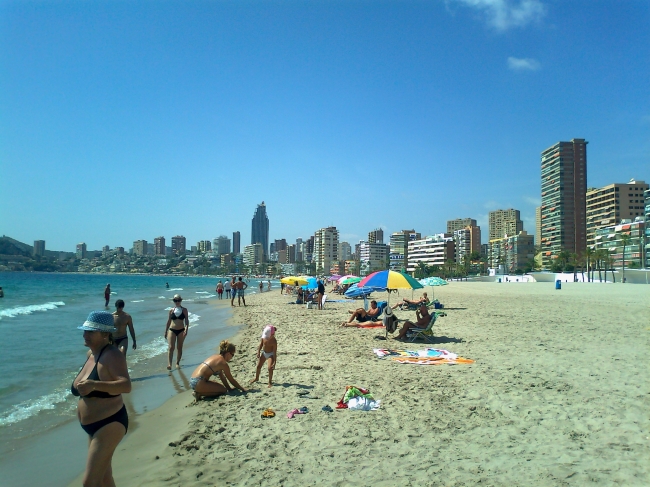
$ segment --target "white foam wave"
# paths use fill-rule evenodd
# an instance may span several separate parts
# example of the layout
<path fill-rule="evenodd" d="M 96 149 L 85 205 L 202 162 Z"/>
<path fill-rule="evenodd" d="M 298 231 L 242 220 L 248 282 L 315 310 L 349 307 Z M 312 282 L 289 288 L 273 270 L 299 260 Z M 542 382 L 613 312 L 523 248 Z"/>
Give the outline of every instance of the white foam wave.
<path fill-rule="evenodd" d="M 159 296 L 158 299 L 169 299 L 167 297 L 163 296 Z"/>
<path fill-rule="evenodd" d="M 50 302 L 42 304 L 17 307 L 0 310 L 0 320 L 4 317 L 8 318 L 12 318 L 21 315 L 28 315 L 38 311 L 45 311 L 49 310 L 56 309 L 61 306 L 65 306 L 65 303 L 60 301 L 58 302 Z"/>
<path fill-rule="evenodd" d="M 130 301 L 133 303 L 144 302 L 144 300 L 132 300 L 134 301 Z"/>
<path fill-rule="evenodd" d="M 198 294 L 210 294 L 210 292 L 204 291 L 198 291 L 194 293 Z"/>
<path fill-rule="evenodd" d="M 183 291 L 183 288 L 169 288 L 171 289 L 167 289 L 167 291 Z"/>
<path fill-rule="evenodd" d="M 50 394 L 42 396 L 32 401 L 28 401 L 15 405 L 7 412 L 0 417 L 0 425 L 7 425 L 19 422 L 35 415 L 44 410 L 52 410 L 59 404 L 65 402 L 70 392 L 68 389 L 61 389 Z"/>

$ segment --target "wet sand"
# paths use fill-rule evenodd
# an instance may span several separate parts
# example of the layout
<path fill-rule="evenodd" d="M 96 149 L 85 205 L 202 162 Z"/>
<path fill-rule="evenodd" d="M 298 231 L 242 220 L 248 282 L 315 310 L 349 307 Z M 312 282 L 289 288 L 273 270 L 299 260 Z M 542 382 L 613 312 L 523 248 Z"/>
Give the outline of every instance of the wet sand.
<path fill-rule="evenodd" d="M 248 307 L 234 308 L 234 322 L 247 324 L 234 341 L 239 349 L 231 364 L 233 374 L 242 384 L 253 378 L 260 332 L 267 322 L 277 326 L 278 356 L 274 388 L 266 388 L 266 369 L 248 394 L 237 393 L 196 404 L 188 391 L 178 395 L 159 408 L 138 418 L 139 427 L 120 444 L 113 460 L 116 485 L 185 485 L 198 481 L 211 485 L 464 485 L 648 485 L 650 458 L 648 425 L 649 387 L 647 361 L 650 327 L 650 288 L 644 285 L 564 283 L 560 291 L 551 283 L 455 283 L 435 289 L 435 297 L 445 304 L 447 316 L 437 320 L 435 344 L 375 340 L 384 330 L 338 327 L 349 309 L 363 303 L 328 303 L 323 311 L 287 304 L 292 298 L 280 295 L 278 290 L 247 297 Z M 422 349 L 428 346 L 442 348 L 476 361 L 472 364 L 429 366 L 402 364 L 376 358 L 372 348 Z M 320 410 L 325 404 L 334 408 L 348 384 L 366 387 L 382 402 L 378 411 Z M 288 410 L 308 406 L 309 413 L 287 419 Z M 261 419 L 263 409 L 274 408 L 276 418 Z M 401 319 L 413 319 L 413 312 L 396 312 Z M 313 398 L 303 399 L 296 393 L 307 390 Z"/>

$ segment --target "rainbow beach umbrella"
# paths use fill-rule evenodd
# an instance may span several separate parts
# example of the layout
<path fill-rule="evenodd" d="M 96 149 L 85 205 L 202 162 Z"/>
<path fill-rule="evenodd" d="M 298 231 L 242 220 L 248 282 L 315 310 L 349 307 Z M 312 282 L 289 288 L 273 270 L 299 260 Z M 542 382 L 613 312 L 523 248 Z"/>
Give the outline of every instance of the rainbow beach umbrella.
<path fill-rule="evenodd" d="M 358 283 L 358 287 L 372 287 L 388 289 L 419 289 L 423 288 L 422 284 L 412 277 L 406 274 L 396 271 L 388 270 L 383 270 L 371 274 L 367 276 Z"/>

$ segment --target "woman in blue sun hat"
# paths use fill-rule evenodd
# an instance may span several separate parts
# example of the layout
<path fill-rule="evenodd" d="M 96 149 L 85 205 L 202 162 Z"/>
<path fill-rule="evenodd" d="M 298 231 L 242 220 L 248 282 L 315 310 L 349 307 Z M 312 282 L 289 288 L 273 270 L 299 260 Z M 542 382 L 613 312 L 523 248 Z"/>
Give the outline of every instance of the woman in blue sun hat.
<path fill-rule="evenodd" d="M 81 426 L 89 437 L 89 445 L 87 462 L 82 485 L 114 485 L 111 463 L 114 451 L 128 430 L 128 415 L 121 394 L 131 392 L 131 383 L 125 357 L 112 343 L 112 333 L 116 331 L 112 313 L 104 311 L 95 311 L 90 313 L 83 325 L 77 328 L 83 330 L 84 345 L 89 348 L 86 361 L 71 386 L 72 395 L 79 397 L 77 411 Z"/>

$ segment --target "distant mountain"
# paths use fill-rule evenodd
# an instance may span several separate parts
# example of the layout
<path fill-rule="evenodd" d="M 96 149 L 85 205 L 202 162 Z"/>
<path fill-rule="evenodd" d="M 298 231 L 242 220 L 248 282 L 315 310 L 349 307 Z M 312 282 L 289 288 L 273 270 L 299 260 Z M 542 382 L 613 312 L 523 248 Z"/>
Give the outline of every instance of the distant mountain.
<path fill-rule="evenodd" d="M 33 246 L 16 240 L 7 236 L 2 236 L 0 239 L 0 254 L 9 255 L 32 256 L 33 252 Z M 45 257 L 58 258 L 61 252 L 59 251 L 45 250 Z M 71 252 L 65 252 L 67 257 L 71 257 L 75 253 Z"/>

